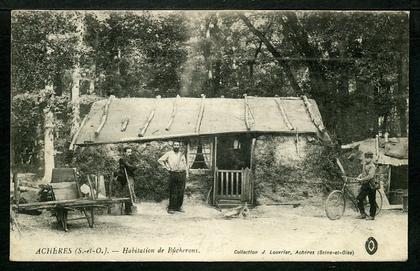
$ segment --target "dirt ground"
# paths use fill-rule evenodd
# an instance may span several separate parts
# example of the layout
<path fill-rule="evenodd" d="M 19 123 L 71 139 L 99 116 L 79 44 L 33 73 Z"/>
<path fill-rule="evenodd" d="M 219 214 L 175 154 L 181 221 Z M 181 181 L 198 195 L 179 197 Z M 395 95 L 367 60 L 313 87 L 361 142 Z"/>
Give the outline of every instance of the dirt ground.
<path fill-rule="evenodd" d="M 349 208 L 341 219 L 332 221 L 325 216 L 322 208 L 308 206 L 295 208 L 284 206 L 259 206 L 250 210 L 250 215 L 245 218 L 225 219 L 224 213 L 202 203 L 187 200 L 184 205 L 185 213 L 167 214 L 166 209 L 167 202 L 155 203 L 147 202 L 137 203 L 138 213 L 134 215 L 97 215 L 94 228 L 89 228 L 85 220 L 69 221 L 69 233 L 59 230 L 55 219 L 47 210 L 38 216 L 19 214 L 17 218 L 21 231 L 11 231 L 11 258 L 17 260 L 55 261 L 60 260 L 105 260 L 150 261 L 165 260 L 170 261 L 193 260 L 277 261 L 315 261 L 336 260 L 355 261 L 404 260 L 407 256 L 407 214 L 400 210 L 384 211 L 373 221 L 359 220 L 353 218 L 357 214 Z M 365 241 L 372 236 L 377 240 L 378 248 L 375 254 L 369 255 L 365 248 Z"/>

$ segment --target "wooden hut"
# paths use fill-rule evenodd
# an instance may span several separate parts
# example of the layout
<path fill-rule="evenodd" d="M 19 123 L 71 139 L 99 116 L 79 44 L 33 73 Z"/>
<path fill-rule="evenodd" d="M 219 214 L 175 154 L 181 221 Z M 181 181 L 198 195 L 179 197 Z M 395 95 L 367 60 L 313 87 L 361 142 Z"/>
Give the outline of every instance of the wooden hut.
<path fill-rule="evenodd" d="M 180 140 L 186 144 L 186 156 L 189 169 L 187 174 L 198 174 L 204 171 L 213 174 L 212 204 L 227 205 L 243 202 L 254 203 L 254 184 L 253 173 L 255 169 L 257 148 L 266 148 L 265 141 L 270 140 L 270 148 L 279 150 L 277 158 L 295 156 L 302 160 L 304 150 L 301 145 L 303 141 L 314 139 L 329 140 L 316 101 L 303 97 L 252 97 L 244 95 L 243 99 L 219 98 L 206 98 L 203 94 L 201 98 L 176 97 L 172 98 L 116 98 L 112 96 L 108 99 L 95 102 L 72 141 L 71 148 L 75 145 L 83 146 L 105 144 L 173 140 Z M 287 145 L 292 149 L 282 148 Z M 294 153 L 288 153 L 291 149 Z"/>

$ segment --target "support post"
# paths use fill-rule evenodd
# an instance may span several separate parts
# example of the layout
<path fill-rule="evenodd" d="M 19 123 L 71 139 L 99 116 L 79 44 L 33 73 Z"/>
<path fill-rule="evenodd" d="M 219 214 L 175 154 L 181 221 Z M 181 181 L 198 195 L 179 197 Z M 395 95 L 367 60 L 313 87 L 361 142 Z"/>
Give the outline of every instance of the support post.
<path fill-rule="evenodd" d="M 17 174 L 18 173 L 14 172 L 12 173 L 12 177 L 14 188 L 13 195 L 14 193 L 14 199 L 15 203 L 19 206 L 20 195 L 19 186 L 19 179 L 17 178 Z"/>
<path fill-rule="evenodd" d="M 190 148 L 190 142 L 188 141 L 187 140 L 186 156 L 186 162 L 187 166 L 186 171 L 186 176 L 188 180 L 189 177 L 189 164 Z"/>
<path fill-rule="evenodd" d="M 217 144 L 218 144 L 217 140 L 217 136 L 215 137 L 214 138 L 214 145 L 213 143 L 214 149 L 214 157 L 213 170 L 214 175 L 213 190 L 213 205 L 217 204 L 216 203 L 217 185 L 217 170 L 218 172 L 217 163 Z"/>
<path fill-rule="evenodd" d="M 251 147 L 250 163 L 250 168 L 252 171 L 253 167 L 254 157 L 254 152 L 256 140 L 256 138 L 252 138 Z"/>

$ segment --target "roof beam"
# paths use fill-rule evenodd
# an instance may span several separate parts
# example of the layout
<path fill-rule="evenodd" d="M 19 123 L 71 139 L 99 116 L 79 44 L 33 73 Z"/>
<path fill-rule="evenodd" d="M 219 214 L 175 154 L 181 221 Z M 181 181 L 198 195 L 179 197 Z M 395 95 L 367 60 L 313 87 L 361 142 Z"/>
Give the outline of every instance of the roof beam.
<path fill-rule="evenodd" d="M 251 109 L 248 102 L 247 94 L 244 94 L 244 116 L 245 114 L 244 118 L 247 130 L 251 130 L 255 124 L 255 118 Z M 249 119 L 248 116 L 251 116 L 252 120 Z"/>
<path fill-rule="evenodd" d="M 150 112 L 148 117 L 145 123 L 141 129 L 138 135 L 138 137 L 143 137 L 145 134 L 150 124 L 154 117 L 156 111 L 158 99 L 159 101 L 161 97 L 159 94 L 156 98 L 155 102 L 154 107 L 151 112 Z"/>
<path fill-rule="evenodd" d="M 288 118 L 283 106 L 281 102 L 280 98 L 274 98 L 275 101 L 284 121 L 289 129 L 290 130 L 294 130 L 295 128 L 291 123 Z"/>
<path fill-rule="evenodd" d="M 167 131 L 169 131 L 171 127 L 175 117 L 177 108 L 177 104 L 179 103 L 180 95 L 177 95 L 175 100 L 173 104 L 173 109 L 168 123 L 165 129 Z"/>
<path fill-rule="evenodd" d="M 113 95 L 111 95 L 108 99 L 104 107 L 103 114 L 101 120 L 101 122 L 99 126 L 95 132 L 95 137 L 99 136 L 100 132 L 104 126 L 106 122 L 108 115 L 109 108 L 112 100 L 115 96 Z"/>
<path fill-rule="evenodd" d="M 195 127 L 195 133 L 200 133 L 201 122 L 203 117 L 203 114 L 205 106 L 205 95 L 203 94 L 201 94 L 201 101 L 199 115 L 198 115 Z"/>
<path fill-rule="evenodd" d="M 304 103 L 305 107 L 307 110 L 309 114 L 311 121 L 312 121 L 319 131 L 323 133 L 325 130 L 325 128 L 323 124 L 318 121 L 315 117 L 315 115 L 313 111 L 312 110 L 312 106 L 309 101 L 307 97 L 305 95 L 301 97 Z"/>

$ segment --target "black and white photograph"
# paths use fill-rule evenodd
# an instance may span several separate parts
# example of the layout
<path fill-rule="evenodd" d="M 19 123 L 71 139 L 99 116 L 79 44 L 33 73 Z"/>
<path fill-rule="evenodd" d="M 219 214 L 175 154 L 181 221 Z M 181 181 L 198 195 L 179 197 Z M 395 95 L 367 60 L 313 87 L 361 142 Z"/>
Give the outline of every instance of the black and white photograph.
<path fill-rule="evenodd" d="M 13 10 L 11 16 L 10 261 L 95 261 L 164 262 L 185 261 L 274 262 L 362 262 L 407 261 L 408 255 L 409 13 L 405 11 L 247 10 Z"/>

